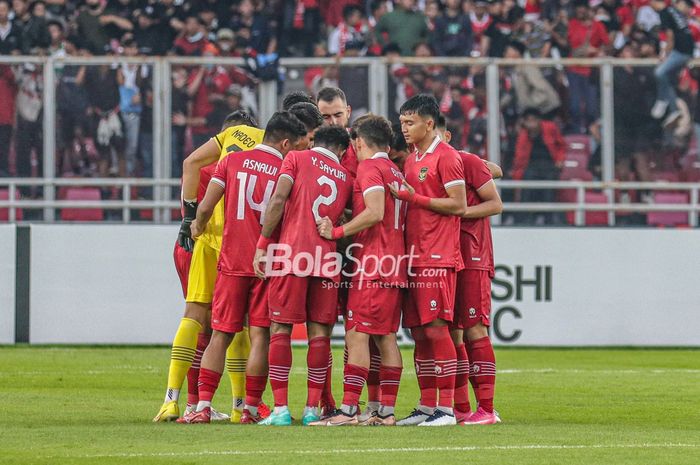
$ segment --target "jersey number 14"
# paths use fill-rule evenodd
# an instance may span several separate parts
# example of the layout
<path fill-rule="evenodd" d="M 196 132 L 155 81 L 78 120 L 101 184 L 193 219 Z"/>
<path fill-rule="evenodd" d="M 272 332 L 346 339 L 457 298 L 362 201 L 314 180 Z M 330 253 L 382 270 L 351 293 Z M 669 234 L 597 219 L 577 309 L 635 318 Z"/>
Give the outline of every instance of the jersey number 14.
<path fill-rule="evenodd" d="M 251 210 L 260 212 L 260 224 L 263 224 L 264 220 L 265 211 L 274 190 L 275 184 L 274 180 L 268 180 L 263 197 L 262 202 L 254 202 L 253 197 L 258 177 L 244 172 L 238 172 L 237 177 L 239 185 L 237 212 L 237 220 L 243 220 L 245 215 L 245 203 L 247 203 Z"/>

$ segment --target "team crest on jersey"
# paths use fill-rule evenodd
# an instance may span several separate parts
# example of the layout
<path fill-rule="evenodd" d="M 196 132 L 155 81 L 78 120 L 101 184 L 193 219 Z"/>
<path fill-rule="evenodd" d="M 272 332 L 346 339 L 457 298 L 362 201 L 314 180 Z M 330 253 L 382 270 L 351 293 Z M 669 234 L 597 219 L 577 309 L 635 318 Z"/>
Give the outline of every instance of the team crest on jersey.
<path fill-rule="evenodd" d="M 437 301 L 435 300 L 431 300 L 430 303 L 431 311 L 435 311 L 437 308 Z"/>
<path fill-rule="evenodd" d="M 418 179 L 419 177 L 419 181 L 422 182 L 427 178 L 428 171 L 429 171 L 428 167 L 424 167 L 420 169 Z"/>
<path fill-rule="evenodd" d="M 470 309 L 469 307 L 469 314 L 471 318 L 475 317 L 476 313 L 476 312 L 475 308 L 471 307 Z"/>

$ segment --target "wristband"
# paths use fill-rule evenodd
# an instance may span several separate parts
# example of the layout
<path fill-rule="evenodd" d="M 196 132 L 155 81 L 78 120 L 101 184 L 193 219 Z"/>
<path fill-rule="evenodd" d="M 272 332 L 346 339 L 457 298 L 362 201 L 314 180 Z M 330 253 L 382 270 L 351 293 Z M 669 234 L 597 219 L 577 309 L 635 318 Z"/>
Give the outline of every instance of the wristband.
<path fill-rule="evenodd" d="M 397 193 L 397 198 L 402 201 L 410 202 L 413 200 L 413 196 L 410 191 L 406 190 L 399 190 Z"/>
<path fill-rule="evenodd" d="M 429 197 L 418 194 L 414 194 L 412 201 L 417 205 L 422 208 L 428 209 L 429 207 L 431 198 Z"/>
<path fill-rule="evenodd" d="M 331 232 L 331 236 L 332 240 L 337 240 L 342 238 L 345 236 L 344 227 L 342 226 L 337 226 L 339 227 L 334 227 Z"/>
<path fill-rule="evenodd" d="M 267 250 L 268 246 L 274 242 L 271 237 L 269 238 L 265 237 L 261 234 L 257 242 L 256 248 L 259 249 Z"/>
<path fill-rule="evenodd" d="M 196 215 L 198 204 L 196 200 L 194 201 L 189 201 L 185 200 L 183 201 L 184 213 L 184 217 L 193 219 L 197 216 Z"/>

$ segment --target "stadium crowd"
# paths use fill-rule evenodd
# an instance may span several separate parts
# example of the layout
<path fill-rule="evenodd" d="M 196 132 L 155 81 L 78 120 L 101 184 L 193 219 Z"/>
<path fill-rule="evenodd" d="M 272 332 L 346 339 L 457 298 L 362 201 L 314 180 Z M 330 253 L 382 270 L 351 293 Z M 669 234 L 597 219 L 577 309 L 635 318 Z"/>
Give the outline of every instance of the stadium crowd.
<path fill-rule="evenodd" d="M 527 66 L 527 58 L 585 57 L 660 58 L 658 68 L 619 66 L 614 67 L 616 177 L 620 180 L 693 180 L 697 177 L 695 132 L 700 134 L 699 73 L 686 67 L 700 39 L 700 10 L 693 0 L 545 0 L 406 0 L 386 1 L 340 0 L 37 0 L 0 0 L 0 55 L 79 56 L 175 56 L 244 57 L 255 63 L 253 67 L 174 66 L 172 74 L 172 177 L 180 177 L 184 155 L 214 134 L 224 116 L 237 107 L 256 114 L 256 85 L 261 80 L 278 79 L 288 91 L 291 84 L 278 69 L 278 57 L 335 56 L 385 56 L 391 60 L 388 115 L 395 123 L 398 109 L 407 98 L 425 91 L 438 97 L 455 145 L 486 157 L 486 81 L 483 67 L 402 65 L 402 56 L 434 56 L 523 58 L 523 65 L 500 68 L 501 159 L 507 177 L 518 179 L 600 178 L 600 73 L 596 67 Z M 113 65 L 92 66 L 58 65 L 56 70 L 57 100 L 57 174 L 81 176 L 153 176 L 152 68 L 148 65 L 127 64 L 116 59 Z M 44 85 L 41 66 L 30 63 L 18 66 L 0 65 L 0 176 L 42 176 L 42 94 Z M 359 67 L 306 68 L 302 81 L 311 94 L 330 84 L 344 88 L 354 109 L 367 109 L 367 68 Z M 585 157 L 578 169 L 569 174 L 564 163 L 570 140 L 583 141 Z M 548 200 L 545 193 L 529 200 Z"/>

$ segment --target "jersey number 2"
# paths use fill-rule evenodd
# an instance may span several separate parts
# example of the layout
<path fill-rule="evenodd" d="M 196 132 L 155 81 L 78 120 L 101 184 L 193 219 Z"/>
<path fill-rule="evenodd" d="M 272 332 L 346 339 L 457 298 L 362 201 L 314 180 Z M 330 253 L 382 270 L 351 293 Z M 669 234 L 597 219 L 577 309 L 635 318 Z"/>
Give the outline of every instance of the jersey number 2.
<path fill-rule="evenodd" d="M 319 212 L 320 205 L 325 205 L 330 206 L 337 198 L 337 186 L 334 180 L 331 179 L 324 175 L 317 178 L 317 183 L 321 186 L 328 185 L 331 190 L 330 195 L 326 196 L 322 195 L 319 195 L 314 202 L 312 206 L 312 210 L 315 220 L 318 221 L 321 219 Z"/>
<path fill-rule="evenodd" d="M 255 188 L 258 179 L 256 175 L 249 175 L 244 172 L 238 172 L 237 177 L 239 185 L 237 212 L 237 220 L 243 220 L 245 213 L 245 203 L 247 202 L 249 207 L 253 210 L 260 212 L 260 224 L 263 224 L 265 212 L 275 186 L 275 181 L 268 180 L 262 201 L 258 203 L 253 200 L 253 195 Z"/>

